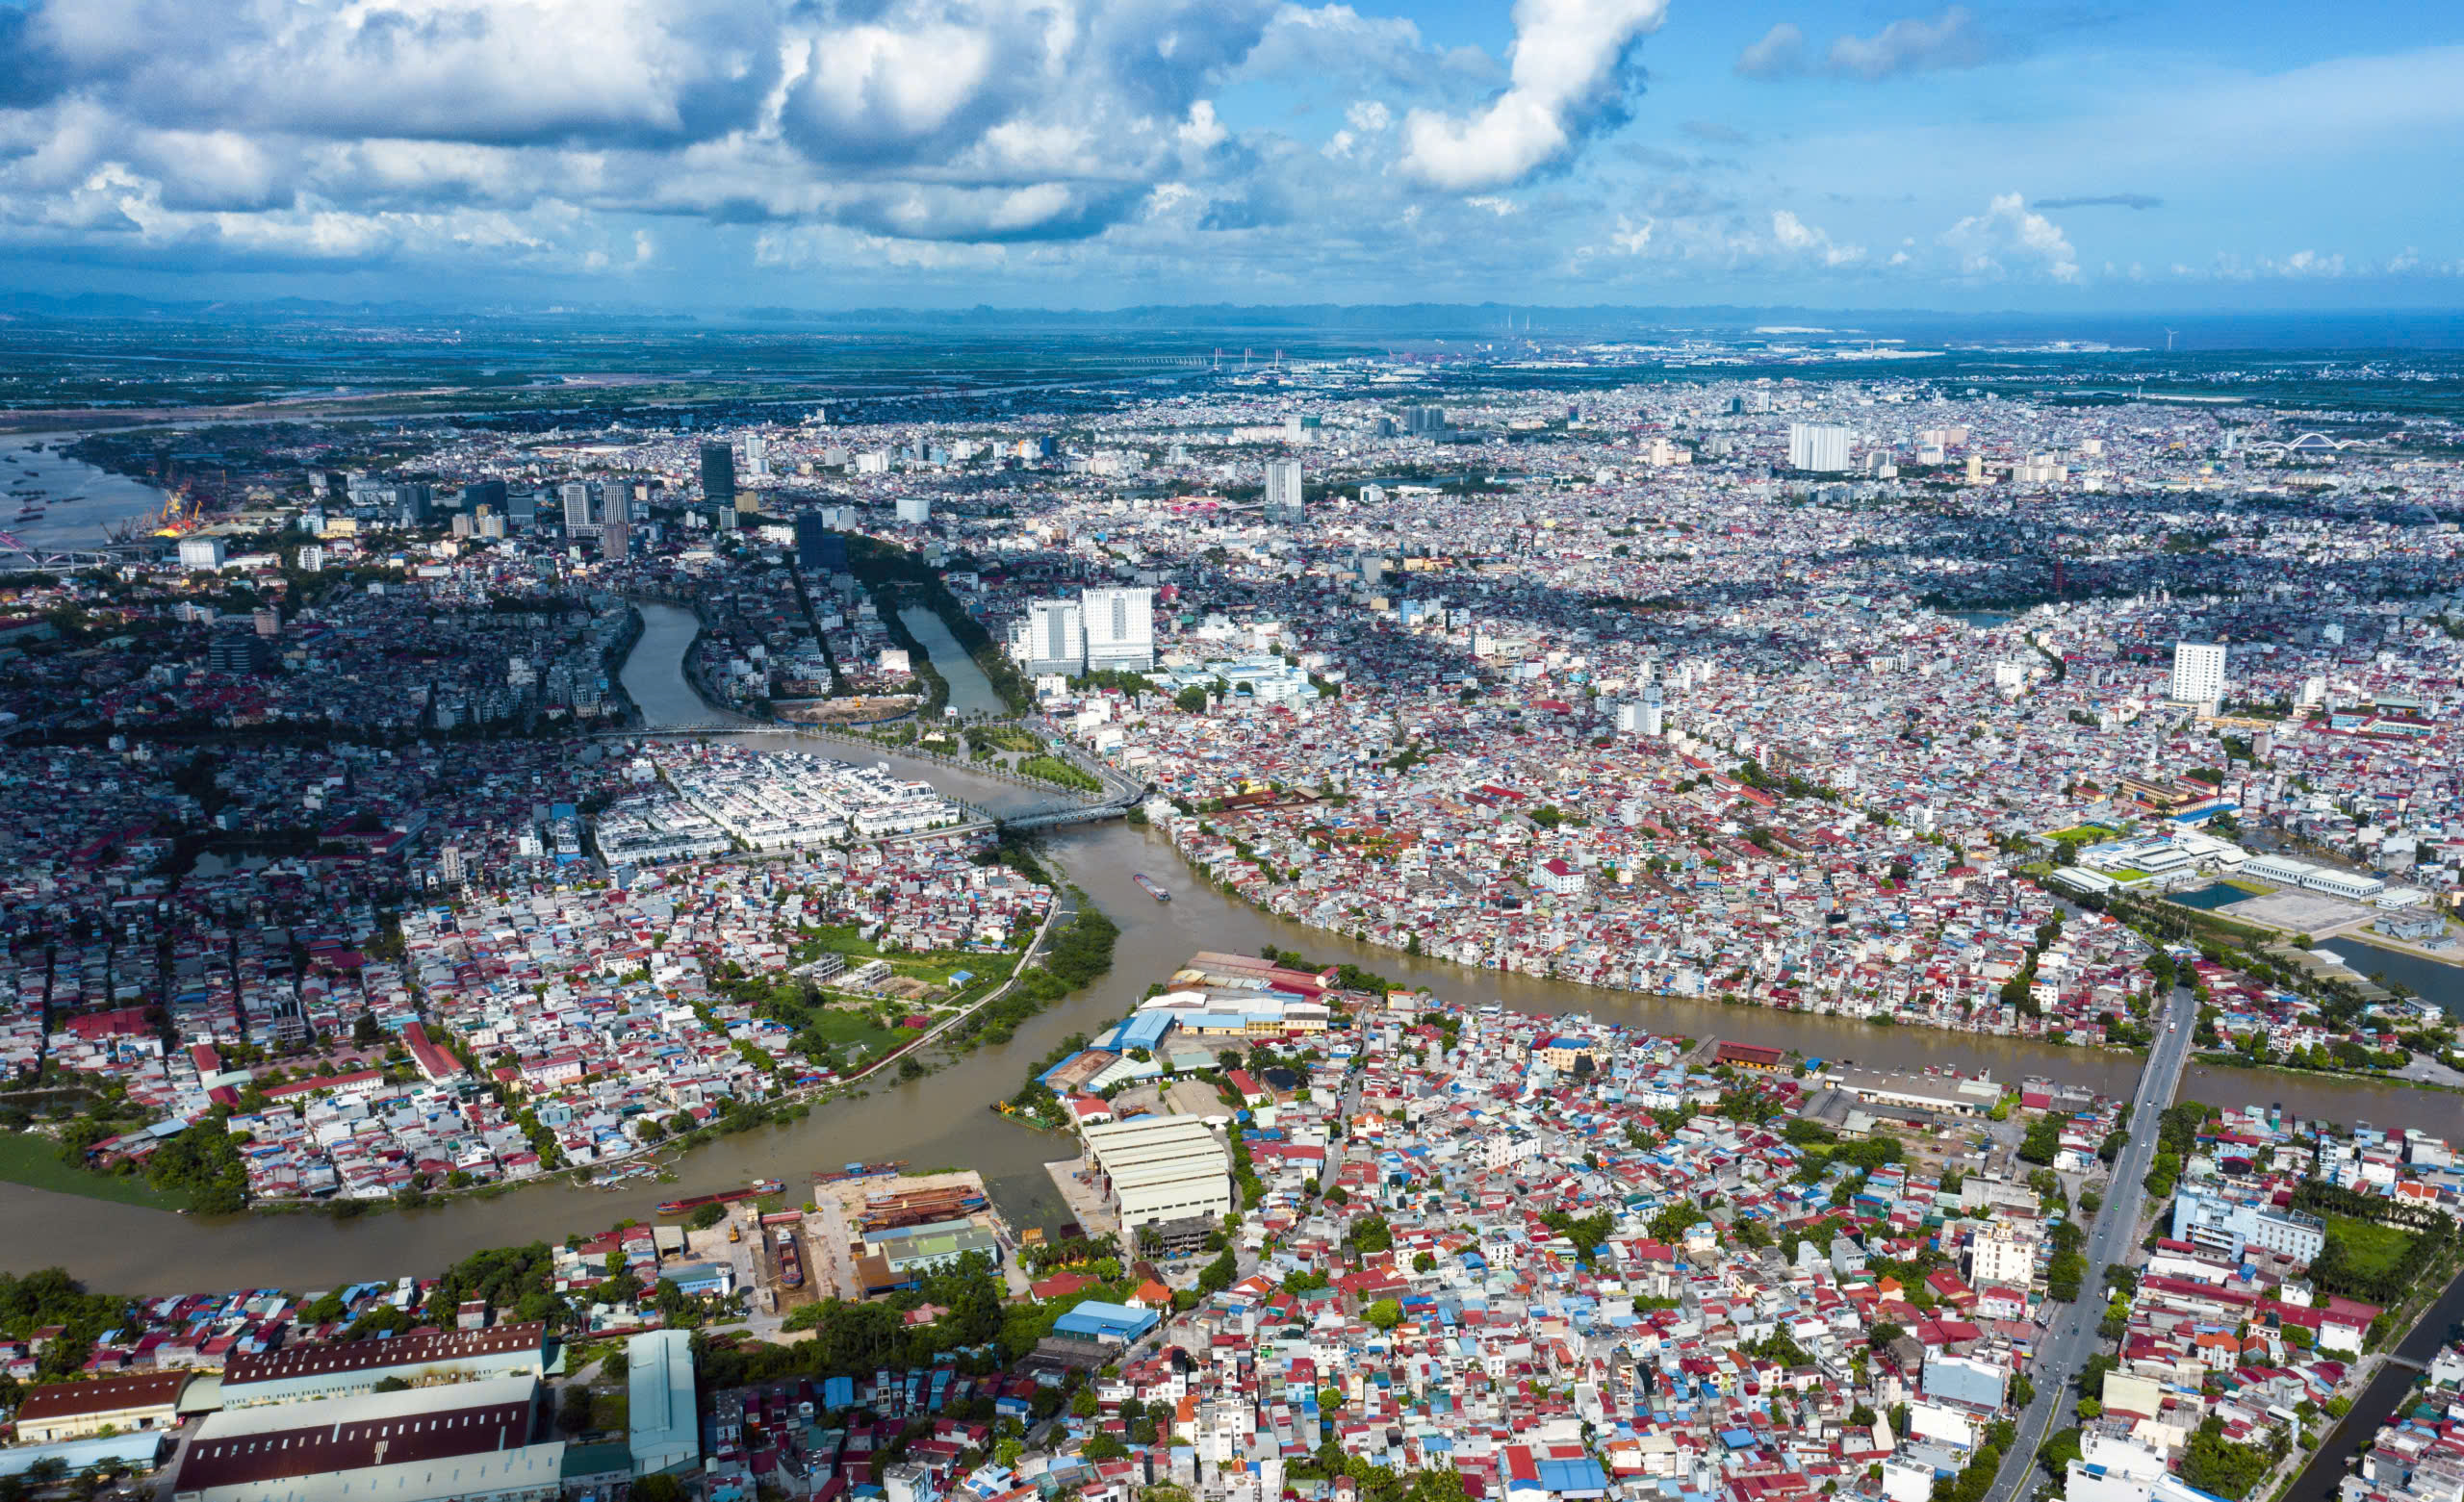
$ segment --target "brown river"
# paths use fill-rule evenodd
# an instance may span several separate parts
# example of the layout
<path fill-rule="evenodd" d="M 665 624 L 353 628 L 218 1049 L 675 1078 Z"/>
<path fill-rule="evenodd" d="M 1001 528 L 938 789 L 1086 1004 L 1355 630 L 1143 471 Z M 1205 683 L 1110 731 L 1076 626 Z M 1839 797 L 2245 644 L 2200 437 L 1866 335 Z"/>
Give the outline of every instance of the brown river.
<path fill-rule="evenodd" d="M 675 1163 L 676 1182 L 596 1190 L 555 1182 L 491 1198 L 337 1220 L 317 1212 L 199 1219 L 0 1183 L 0 1221 L 17 1230 L 0 1245 L 0 1266 L 15 1272 L 60 1264 L 92 1287 L 144 1295 L 260 1286 L 315 1290 L 349 1281 L 432 1274 L 474 1250 L 603 1230 L 621 1218 L 651 1219 L 657 1201 L 776 1176 L 794 1189 L 815 1170 L 856 1160 L 903 1159 L 917 1168 L 959 1166 L 983 1172 L 997 1203 L 1015 1224 L 1054 1226 L 1067 1215 L 1040 1165 L 1071 1155 L 1069 1138 L 1017 1126 L 987 1108 L 1016 1090 L 1028 1067 L 1072 1031 L 1091 1031 L 1122 1016 L 1155 981 L 1201 948 L 1254 953 L 1268 943 L 1326 963 L 1350 962 L 1456 1001 L 1547 1014 L 1578 1014 L 1667 1033 L 1734 1038 L 1877 1067 L 1988 1069 L 2000 1081 L 2039 1074 L 2126 1096 L 2139 1074 L 2137 1059 L 2032 1043 L 1610 992 L 1407 957 L 1263 915 L 1194 878 L 1160 834 L 1116 822 L 1068 827 L 1043 837 L 1049 859 L 1122 928 L 1111 974 L 1019 1028 L 1010 1043 L 975 1049 L 921 1082 L 874 1084 L 863 1094 L 816 1107 L 808 1118 L 722 1139 Z M 2279 1104 L 2305 1116 L 2419 1128 L 2449 1139 L 2464 1138 L 2464 1095 L 2194 1065 L 2182 1093 L 2221 1106 Z M 652 723 L 710 717 L 678 672 L 694 623 L 673 607 L 644 605 L 646 630 L 623 676 Z M 892 765 L 994 812 L 1048 801 L 1028 788 L 891 757 Z M 1175 900 L 1159 904 L 1131 882 L 1141 870 L 1166 882 Z M 953 683 L 976 670 L 962 657 L 937 664 Z M 854 754 L 820 742 L 811 750 Z"/>

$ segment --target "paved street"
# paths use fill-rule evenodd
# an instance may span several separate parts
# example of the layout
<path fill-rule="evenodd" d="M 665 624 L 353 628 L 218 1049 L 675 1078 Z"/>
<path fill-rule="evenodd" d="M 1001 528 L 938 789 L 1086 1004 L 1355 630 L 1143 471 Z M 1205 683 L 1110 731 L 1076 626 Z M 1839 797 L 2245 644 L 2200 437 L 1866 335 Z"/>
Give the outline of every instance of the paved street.
<path fill-rule="evenodd" d="M 2067 1419 L 2077 1395 L 2072 1388 L 2080 1369 L 2100 1343 L 2096 1329 L 2106 1306 L 2104 1276 L 2109 1263 L 2131 1253 L 2145 1196 L 2142 1184 L 2155 1155 L 2163 1109 L 2171 1104 L 2189 1056 L 2196 1007 L 2188 990 L 2176 988 L 2165 1011 L 2172 1031 L 2159 1031 L 2133 1101 L 2129 1141 L 2117 1163 L 2100 1210 L 2091 1226 L 2085 1253 L 2088 1265 L 2078 1301 L 2062 1308 L 2044 1336 L 2033 1375 L 2035 1398 L 2018 1419 L 2016 1440 L 2005 1456 L 1988 1502 L 2010 1502 L 2025 1493 L 2036 1468 L 2036 1455 L 2060 1417 Z"/>

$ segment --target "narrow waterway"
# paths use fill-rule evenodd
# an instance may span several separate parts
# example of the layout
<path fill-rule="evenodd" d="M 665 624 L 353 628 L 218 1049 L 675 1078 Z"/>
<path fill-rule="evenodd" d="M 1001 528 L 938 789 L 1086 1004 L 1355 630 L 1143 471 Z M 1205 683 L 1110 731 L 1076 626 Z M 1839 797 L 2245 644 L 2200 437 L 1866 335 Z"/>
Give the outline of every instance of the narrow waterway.
<path fill-rule="evenodd" d="M 2393 1356 L 2415 1365 L 2383 1364 L 2350 1409 L 2288 1489 L 2284 1502 L 2330 1502 L 2362 1447 L 2375 1440 L 2382 1426 L 2420 1378 L 2420 1367 L 2427 1363 L 2464 1322 L 2464 1274 L 2459 1274 L 2430 1310 L 2396 1348 Z"/>
<path fill-rule="evenodd" d="M 910 607 L 899 611 L 899 619 L 923 648 L 949 687 L 948 706 L 963 715 L 1003 716 L 1008 708 L 983 671 L 960 644 L 937 613 L 919 607 Z"/>
<path fill-rule="evenodd" d="M 418 1210 L 376 1213 L 343 1222 L 316 1213 L 203 1220 L 0 1184 L 0 1223 L 41 1231 L 0 1242 L 0 1266 L 14 1271 L 62 1264 L 93 1287 L 150 1294 L 251 1286 L 319 1289 L 346 1281 L 432 1273 L 474 1250 L 603 1229 L 622 1217 L 650 1218 L 657 1201 L 775 1176 L 797 1186 L 814 1171 L 853 1160 L 904 1159 L 916 1167 L 963 1166 L 984 1172 L 997 1204 L 1016 1224 L 1053 1226 L 1066 1215 L 1040 1164 L 1070 1155 L 1069 1139 L 1017 1126 L 988 1109 L 1021 1084 L 1028 1067 L 1071 1032 L 1091 1031 L 1128 1012 L 1147 988 L 1201 948 L 1254 953 L 1269 943 L 1328 964 L 1348 962 L 1456 1001 L 1554 1015 L 1583 1015 L 1669 1033 L 1758 1042 L 1878 1067 L 1986 1069 L 2005 1082 L 2039 1074 L 2126 1096 L 2140 1073 L 2136 1058 L 2040 1044 L 1598 990 L 1404 956 L 1265 915 L 1197 879 L 1157 832 L 1116 822 L 1057 831 L 1041 847 L 1122 928 L 1112 973 L 1019 1029 L 1010 1043 L 984 1046 L 921 1082 L 875 1084 L 865 1095 L 817 1107 L 807 1119 L 726 1138 L 682 1159 L 675 1183 L 600 1191 L 557 1184 Z M 2464 1137 L 2464 1096 L 2249 1071 L 2193 1068 L 2183 1094 L 2229 1107 L 2277 1103 L 2306 1117 L 2409 1124 L 2450 1138 Z M 689 612 L 646 604 L 644 633 L 621 677 L 652 722 L 707 722 L 710 713 L 682 680 L 681 657 L 696 628 Z M 746 744 L 881 761 L 993 810 L 1047 802 L 1048 794 L 896 756 L 875 756 L 840 743 L 746 736 Z M 1160 904 L 1133 884 L 1142 870 L 1170 888 L 1174 901 Z"/>

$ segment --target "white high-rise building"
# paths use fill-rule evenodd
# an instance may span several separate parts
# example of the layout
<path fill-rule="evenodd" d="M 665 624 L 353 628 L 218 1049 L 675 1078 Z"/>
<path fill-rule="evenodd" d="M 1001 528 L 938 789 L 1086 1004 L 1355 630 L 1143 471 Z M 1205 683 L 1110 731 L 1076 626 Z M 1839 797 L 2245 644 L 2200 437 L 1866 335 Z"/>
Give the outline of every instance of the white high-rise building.
<path fill-rule="evenodd" d="M 621 524 L 630 522 L 630 506 L 632 496 L 632 481 L 619 478 L 604 481 L 602 486 L 601 519 L 604 524 Z"/>
<path fill-rule="evenodd" d="M 1305 521 L 1302 465 L 1296 460 L 1276 460 L 1266 463 L 1264 488 L 1265 517 L 1269 522 L 1298 523 Z"/>
<path fill-rule="evenodd" d="M 1073 676 L 1084 672 L 1086 661 L 1086 635 L 1084 610 L 1079 601 L 1047 599 L 1031 601 L 1020 631 L 1014 639 L 1013 653 L 1032 675 L 1057 674 Z"/>
<path fill-rule="evenodd" d="M 2226 649 L 2225 645 L 2180 642 L 2176 647 L 2171 674 L 2170 698 L 2176 701 L 2192 703 L 2215 703 L 2220 701 L 2224 691 Z"/>
<path fill-rule="evenodd" d="M 559 496 L 562 505 L 565 528 L 569 533 L 579 534 L 594 525 L 589 484 L 579 480 L 567 482 L 559 487 Z"/>
<path fill-rule="evenodd" d="M 1798 471 L 1831 472 L 1845 471 L 1850 466 L 1851 432 L 1846 426 L 1834 424 L 1791 423 L 1789 429 L 1789 467 Z"/>
<path fill-rule="evenodd" d="M 1152 591 L 1146 587 L 1086 589 L 1082 598 L 1087 670 L 1146 671 L 1154 667 Z"/>

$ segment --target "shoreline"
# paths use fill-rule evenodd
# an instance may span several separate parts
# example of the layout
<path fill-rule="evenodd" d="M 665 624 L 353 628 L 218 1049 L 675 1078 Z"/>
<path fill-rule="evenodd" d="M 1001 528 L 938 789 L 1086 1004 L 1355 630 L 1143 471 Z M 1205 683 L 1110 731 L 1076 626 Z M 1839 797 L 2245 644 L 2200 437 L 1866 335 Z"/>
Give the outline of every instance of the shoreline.
<path fill-rule="evenodd" d="M 2228 1068 L 2253 1073 L 2276 1074 L 2300 1080 L 2366 1083 L 2445 1094 L 2464 1095 L 2464 1086 L 2412 1080 L 2397 1074 L 2364 1074 L 2343 1071 L 2310 1069 L 2276 1062 L 2259 1063 L 2223 1056 L 2215 1051 L 2195 1051 L 2189 1056 L 2192 1064 L 2209 1068 Z"/>
<path fill-rule="evenodd" d="M 156 1187 L 141 1174 L 122 1177 L 76 1166 L 59 1159 L 59 1143 L 50 1136 L 29 1131 L 0 1133 L 0 1180 L 36 1189 L 182 1215 L 189 1214 L 187 1196 Z"/>
<path fill-rule="evenodd" d="M 2348 940 L 2384 953 L 2440 965 L 2464 973 L 2464 945 L 2446 953 L 2428 952 L 2362 928 L 2330 934 L 2318 941 L 2317 948 L 2332 941 Z"/>
<path fill-rule="evenodd" d="M 1521 977 L 1609 996 L 1676 1004 L 1761 1011 L 1786 1016 L 1820 1017 L 1867 1026 L 1949 1034 L 1955 1037 L 1989 1038 L 2091 1054 L 2145 1059 L 2150 1049 L 2139 1045 L 2087 1042 L 2042 1033 L 2000 1032 L 1901 1018 L 1889 1013 L 1860 1015 L 1845 1012 L 1772 1006 L 1758 1001 L 1650 991 L 1574 979 L 1551 971 L 1521 971 L 1496 965 L 1471 966 L 1449 960 L 1461 968 L 1487 974 Z M 2309 1081 L 2364 1085 L 2385 1085 L 2464 1096 L 2464 1086 L 2410 1080 L 2397 1074 L 2310 1070 L 2276 1064 L 2262 1065 L 2212 1057 L 2194 1050 L 2189 1062 L 2203 1067 L 2274 1072 Z M 1365 931 L 1355 932 L 1314 925 L 1297 916 L 1277 911 L 1235 887 L 1212 878 L 1165 829 L 1165 838 L 1194 878 L 1270 918 L 1391 954 L 1424 959 L 1431 957 L 1380 941 Z"/>
<path fill-rule="evenodd" d="M 231 1215 L 200 1217 L 200 1222 L 223 1223 L 306 1214 L 341 1219 L 442 1207 L 461 1201 L 500 1198 L 536 1186 L 561 1184 L 574 1188 L 596 1187 L 587 1181 L 603 1169 L 646 1162 L 661 1164 L 661 1177 L 698 1150 L 734 1133 L 713 1132 L 708 1137 L 684 1143 L 667 1142 L 642 1146 L 633 1152 L 542 1171 L 529 1177 L 429 1192 L 408 1205 L 399 1198 L 254 1201 Z M 908 1043 L 878 1057 L 855 1073 L 825 1084 L 794 1089 L 758 1103 L 772 1114 L 743 1131 L 785 1125 L 870 1081 L 877 1072 L 912 1057 L 1011 992 L 1033 964 L 1065 910 L 1074 919 L 1084 902 L 1060 889 L 1010 977 L 1001 984 Z M 0 1181 L 33 1188 L 187 1215 L 187 1208 L 139 1175 L 130 1180 L 57 1161 L 53 1139 L 31 1133 L 0 1133 Z M 46 1158 L 24 1152 L 25 1144 L 48 1150 Z M 125 1182 L 137 1186 L 126 1192 L 110 1192 Z"/>

